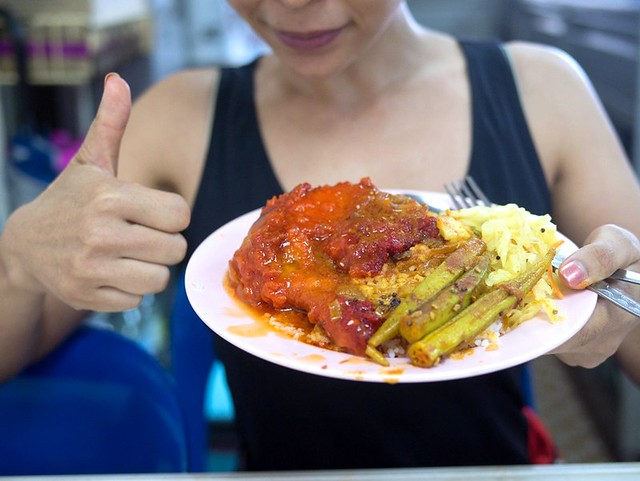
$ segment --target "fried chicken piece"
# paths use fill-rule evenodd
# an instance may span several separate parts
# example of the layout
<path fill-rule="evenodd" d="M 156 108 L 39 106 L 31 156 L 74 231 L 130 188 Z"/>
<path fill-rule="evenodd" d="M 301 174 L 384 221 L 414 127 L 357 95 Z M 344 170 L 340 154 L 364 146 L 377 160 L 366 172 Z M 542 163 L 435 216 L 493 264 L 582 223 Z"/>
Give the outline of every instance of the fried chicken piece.
<path fill-rule="evenodd" d="M 230 262 L 230 278 L 240 299 L 252 306 L 266 305 L 278 309 L 292 309 L 305 312 L 311 323 L 321 325 L 337 349 L 359 355 L 363 354 L 368 340 L 381 324 L 382 320 L 372 299 L 363 299 L 353 285 L 353 279 L 376 275 L 391 258 L 404 252 L 413 246 L 439 236 L 435 217 L 429 214 L 427 208 L 408 198 L 381 192 L 366 177 L 356 184 L 345 182 L 330 186 L 313 187 L 307 183 L 301 184 L 290 192 L 269 200 L 255 223 Z"/>

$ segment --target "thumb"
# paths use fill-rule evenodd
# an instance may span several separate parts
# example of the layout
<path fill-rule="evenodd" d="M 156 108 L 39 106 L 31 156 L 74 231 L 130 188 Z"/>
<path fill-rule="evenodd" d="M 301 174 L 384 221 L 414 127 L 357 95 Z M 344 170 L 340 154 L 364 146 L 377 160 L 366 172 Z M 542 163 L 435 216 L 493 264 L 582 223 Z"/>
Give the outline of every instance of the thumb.
<path fill-rule="evenodd" d="M 626 267 L 640 259 L 640 240 L 629 231 L 616 225 L 604 225 L 593 231 L 586 240 L 586 244 L 564 261 L 559 270 L 559 274 L 565 284 L 574 289 L 581 289 L 597 281 L 607 278 L 617 269 Z"/>
<path fill-rule="evenodd" d="M 77 163 L 94 165 L 115 176 L 117 172 L 118 160 L 121 142 L 130 115 L 132 102 L 130 89 L 125 80 L 115 73 L 110 73 L 105 77 L 103 95 L 95 118 L 75 159 Z"/>

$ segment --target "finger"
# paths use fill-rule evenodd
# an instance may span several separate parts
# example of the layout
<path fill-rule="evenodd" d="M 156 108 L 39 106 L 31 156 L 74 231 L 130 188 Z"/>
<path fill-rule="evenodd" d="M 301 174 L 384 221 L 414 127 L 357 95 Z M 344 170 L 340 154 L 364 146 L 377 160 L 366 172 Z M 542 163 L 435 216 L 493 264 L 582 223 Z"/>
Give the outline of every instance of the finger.
<path fill-rule="evenodd" d="M 567 286 L 576 289 L 581 289 L 597 281 L 609 277 L 616 269 L 626 267 L 640 259 L 640 241 L 630 231 L 614 225 L 605 225 L 593 231 L 588 238 L 585 245 L 564 261 L 559 270 L 560 277 Z"/>
<path fill-rule="evenodd" d="M 141 295 L 136 295 L 111 287 L 102 287 L 97 290 L 93 300 L 82 308 L 98 312 L 121 312 L 137 308 L 141 303 L 143 296 Z"/>
<path fill-rule="evenodd" d="M 95 165 L 111 175 L 116 175 L 121 142 L 131 111 L 131 95 L 129 86 L 123 79 L 116 74 L 112 73 L 105 76 L 103 95 L 95 118 L 75 159 L 79 163 Z"/>
<path fill-rule="evenodd" d="M 66 304 L 77 310 L 84 310 L 100 312 L 120 312 L 138 307 L 143 297 L 143 294 L 135 294 L 110 286 L 97 286 L 83 293 L 78 293 L 65 297 L 65 304 Z"/>
<path fill-rule="evenodd" d="M 190 207 L 184 198 L 177 194 L 149 188 L 133 184 L 129 184 L 130 192 L 125 193 L 122 206 L 123 217 L 130 222 L 168 233 L 175 233 L 183 231 L 188 226 L 190 219 Z"/>
<path fill-rule="evenodd" d="M 618 329 L 612 330 L 605 335 L 594 336 L 593 334 L 588 332 L 569 341 L 552 352 L 565 363 L 571 366 L 579 366 L 587 368 L 593 368 L 600 364 L 615 354 L 624 337 L 628 330 L 628 325 Z"/>
<path fill-rule="evenodd" d="M 149 294 L 156 294 L 161 292 L 167 287 L 170 277 L 170 272 L 167 266 L 143 262 L 131 259 L 120 259 L 116 261 L 89 266 L 85 275 L 70 279 L 64 279 L 57 287 L 62 298 L 71 306 L 77 309 L 97 310 L 101 311 L 120 310 L 136 307 L 142 296 Z"/>
<path fill-rule="evenodd" d="M 105 272 L 106 277 L 105 284 L 99 287 L 113 287 L 130 294 L 143 296 L 149 294 L 156 294 L 162 292 L 167 286 L 170 279 L 170 273 L 169 268 L 163 265 L 156 264 L 130 259 L 122 259 L 109 265 L 109 267 Z"/>
<path fill-rule="evenodd" d="M 577 333 L 564 343 L 550 352 L 558 357 L 567 364 L 573 366 L 580 366 L 590 368 L 594 367 L 613 355 L 625 335 L 633 324 L 622 319 L 612 323 L 605 321 L 615 314 L 615 308 L 606 303 L 597 305 L 593 315 L 587 324 L 580 329 Z"/>
<path fill-rule="evenodd" d="M 137 296 L 162 292 L 168 284 L 170 277 L 170 272 L 168 266 L 144 262 L 134 259 L 119 259 L 108 263 L 101 263 L 88 269 L 89 273 L 83 278 L 79 277 L 63 287 L 68 294 L 66 297 L 72 299 L 74 303 L 93 302 L 95 294 L 99 289 L 109 287 Z"/>
<path fill-rule="evenodd" d="M 92 210 L 104 217 L 110 217 L 116 219 L 122 219 L 130 223 L 144 226 L 164 232 L 173 233 L 181 232 L 189 225 L 190 217 L 190 207 L 184 198 L 177 194 L 150 188 L 135 183 L 119 181 L 111 184 L 106 188 L 95 191 L 92 201 Z"/>
<path fill-rule="evenodd" d="M 140 225 L 135 224 L 130 226 L 125 234 L 113 240 L 112 250 L 123 258 L 134 259 L 144 262 L 169 266 L 177 264 L 183 260 L 187 249 L 187 243 L 185 239 L 181 234 L 163 232 Z"/>

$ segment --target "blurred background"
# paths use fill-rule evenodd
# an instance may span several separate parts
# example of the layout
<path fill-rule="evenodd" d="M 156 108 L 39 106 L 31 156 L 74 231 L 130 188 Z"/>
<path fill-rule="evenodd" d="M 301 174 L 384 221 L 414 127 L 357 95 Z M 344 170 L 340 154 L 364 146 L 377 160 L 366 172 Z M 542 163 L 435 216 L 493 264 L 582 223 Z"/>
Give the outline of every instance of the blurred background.
<path fill-rule="evenodd" d="M 112 70 L 120 72 L 131 84 L 134 97 L 161 78 L 183 68 L 210 65 L 235 65 L 247 62 L 267 50 L 223 0 L 0 0 L 0 228 L 9 213 L 41 191 L 75 152 L 94 115 L 101 92 L 103 75 Z M 558 46 L 577 58 L 589 75 L 624 144 L 636 173 L 640 172 L 639 76 L 640 0 L 409 0 L 408 4 L 422 24 L 464 37 L 530 40 Z M 532 373 L 538 409 L 559 444 L 564 461 L 585 462 L 640 460 L 640 395 L 612 361 L 595 370 L 568 368 L 551 357 L 534 362 Z M 209 375 L 204 415 L 208 424 L 209 471 L 234 469 L 233 406 L 226 389 L 223 370 L 216 364 Z M 137 310 L 117 316 L 104 316 L 93 321 L 129 336 L 166 366 L 170 366 L 167 299 L 151 298 Z"/>

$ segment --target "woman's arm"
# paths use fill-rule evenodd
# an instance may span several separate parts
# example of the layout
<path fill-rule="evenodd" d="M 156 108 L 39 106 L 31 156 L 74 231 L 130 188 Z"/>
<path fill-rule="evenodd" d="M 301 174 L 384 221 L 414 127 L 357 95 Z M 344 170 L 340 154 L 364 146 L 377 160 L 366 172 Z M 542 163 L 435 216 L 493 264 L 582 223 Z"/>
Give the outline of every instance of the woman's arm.
<path fill-rule="evenodd" d="M 640 386 L 640 327 L 636 327 L 626 336 L 617 353 L 617 358 L 619 363 L 630 379 Z"/>
<path fill-rule="evenodd" d="M 569 56 L 554 49 L 519 43 L 510 46 L 509 51 L 516 70 L 526 115 L 552 193 L 553 207 L 552 215 L 560 231 L 583 247 L 563 263 L 559 273 L 566 284 L 573 288 L 583 288 L 587 284 L 608 277 L 616 268 L 625 267 L 640 270 L 640 217 L 636 214 L 640 201 L 640 186 L 613 128 L 594 90 L 583 71 Z M 639 319 L 600 299 L 594 314 L 584 329 L 555 352 L 567 364 L 589 367 L 596 365 L 615 353 L 628 332 L 637 327 Z M 626 285 L 620 287 L 640 300 L 640 288 Z"/>
<path fill-rule="evenodd" d="M 32 202 L 16 210 L 9 218 L 0 238 L 0 297 L 3 307 L 0 321 L 0 380 L 7 380 L 29 363 L 47 353 L 82 321 L 85 310 L 118 311 L 136 307 L 143 295 L 161 291 L 166 286 L 169 276 L 168 266 L 179 262 L 184 256 L 186 245 L 180 233 L 189 222 L 189 207 L 179 195 L 148 188 L 116 178 L 121 140 L 130 115 L 131 99 L 128 85 L 116 75 L 105 80 L 105 92 L 96 117 L 80 150 L 67 167 L 47 189 Z"/>

